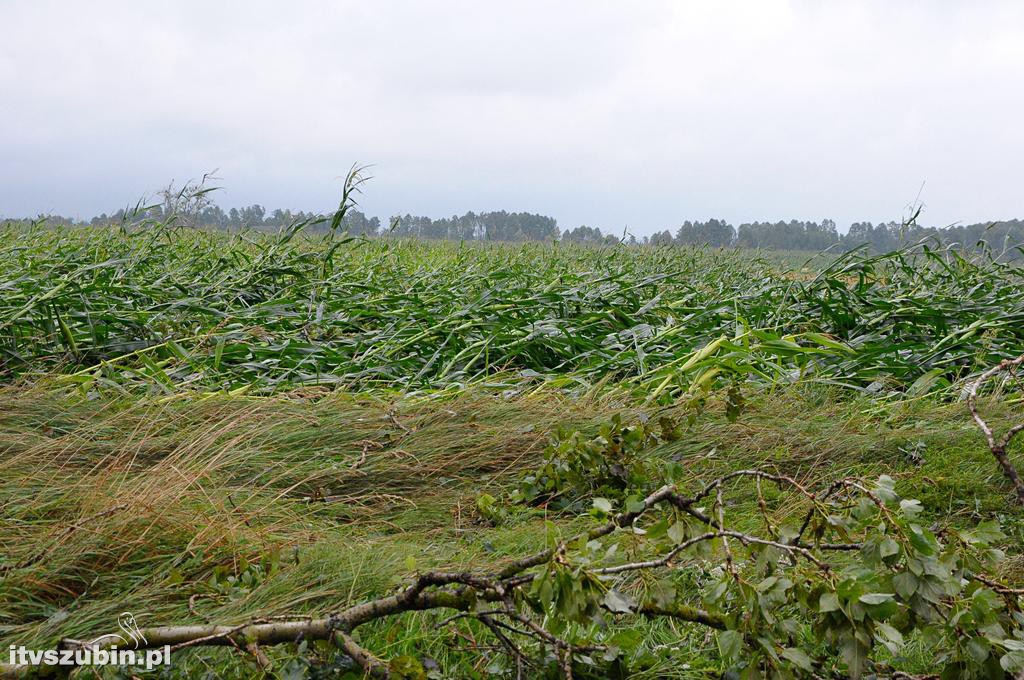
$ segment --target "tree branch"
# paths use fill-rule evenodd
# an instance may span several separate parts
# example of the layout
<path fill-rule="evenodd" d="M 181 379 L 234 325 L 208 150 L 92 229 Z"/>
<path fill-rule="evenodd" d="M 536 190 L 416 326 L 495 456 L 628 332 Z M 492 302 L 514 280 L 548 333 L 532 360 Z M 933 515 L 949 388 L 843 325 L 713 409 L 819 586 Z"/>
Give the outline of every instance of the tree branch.
<path fill-rule="evenodd" d="M 989 448 L 1002 470 L 1013 486 L 1017 496 L 1018 502 L 1024 505 L 1024 483 L 1008 456 L 1006 450 L 1013 438 L 1024 429 L 1024 423 L 1013 426 L 1001 438 L 997 438 L 992 429 L 979 413 L 977 406 L 977 394 L 980 387 L 983 383 L 999 373 L 1013 370 L 1024 363 L 1024 354 L 1014 359 L 1006 359 L 983 373 L 970 385 L 968 393 L 968 406 L 974 420 L 985 437 Z"/>
<path fill-rule="evenodd" d="M 231 646 L 252 652 L 266 666 L 260 647 L 309 640 L 332 640 L 372 678 L 389 678 L 388 664 L 353 640 L 352 632 L 363 624 L 407 612 L 440 609 L 454 610 L 483 623 L 519 665 L 530 662 L 508 633 L 528 636 L 553 652 L 564 677 L 572 677 L 573 656 L 602 648 L 579 646 L 550 632 L 535 618 L 530 607 L 538 607 L 537 599 L 528 593 L 528 586 L 545 574 L 540 568 L 555 562 L 558 569 L 571 568 L 596 579 L 669 567 L 689 548 L 703 542 L 731 539 L 741 547 L 767 546 L 790 556 L 793 565 L 801 558 L 814 565 L 819 573 L 831 579 L 832 567 L 822 556 L 830 551 L 849 551 L 861 547 L 854 543 L 805 543 L 799 539 L 811 519 L 805 519 L 799 534 L 792 540 L 780 540 L 770 528 L 767 538 L 725 528 L 722 494 L 725 483 L 742 478 L 769 481 L 789 488 L 812 502 L 811 512 L 826 513 L 825 501 L 840 489 L 867 495 L 884 513 L 889 511 L 877 496 L 853 479 L 846 479 L 833 483 L 818 497 L 794 479 L 753 470 L 742 470 L 718 478 L 691 497 L 680 495 L 674 485 L 661 486 L 629 510 L 614 514 L 600 525 L 561 541 L 552 547 L 521 558 L 491 572 L 435 571 L 421 573 L 409 584 L 388 595 L 360 603 L 320 617 L 260 618 L 231 625 L 172 625 L 142 629 L 143 649 L 170 646 L 172 650 L 203 646 Z M 621 529 L 633 530 L 636 520 L 658 506 L 696 518 L 705 531 L 677 541 L 655 557 L 605 566 L 581 567 L 567 562 L 568 547 L 589 543 Z M 732 615 L 707 611 L 679 602 L 665 603 L 647 602 L 609 613 L 671 618 L 719 630 L 728 630 Z M 24 677 L 38 668 L 0 665 L 0 677 Z M 696 503 L 714 494 L 718 516 L 712 518 L 694 508 Z M 80 649 L 92 643 L 66 638 L 59 643 L 62 649 Z M 523 628 L 508 626 L 501 618 L 520 624 Z M 480 608 L 481 603 L 495 603 L 496 607 Z"/>

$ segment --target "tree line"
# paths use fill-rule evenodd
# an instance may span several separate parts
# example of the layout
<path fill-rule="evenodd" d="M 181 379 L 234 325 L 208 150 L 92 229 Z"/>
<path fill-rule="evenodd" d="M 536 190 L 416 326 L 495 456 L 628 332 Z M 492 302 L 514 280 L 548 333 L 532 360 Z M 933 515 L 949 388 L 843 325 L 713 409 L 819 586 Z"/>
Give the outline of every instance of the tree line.
<path fill-rule="evenodd" d="M 502 211 L 473 212 L 437 219 L 409 214 L 393 216 L 387 223 L 356 210 L 348 210 L 342 228 L 354 235 L 380 236 L 387 235 L 433 240 L 496 241 L 504 242 L 556 241 L 601 245 L 624 243 L 662 246 L 701 245 L 779 250 L 818 251 L 833 247 L 846 250 L 865 245 L 876 252 L 886 252 L 906 244 L 928 239 L 971 247 L 983 241 L 996 250 L 1024 244 L 1024 220 L 1016 219 L 941 227 L 929 227 L 890 221 L 885 223 L 855 222 L 845 234 L 840 234 L 833 219 L 749 222 L 735 226 L 724 220 L 685 221 L 675 229 L 666 229 L 641 238 L 626 234 L 619 235 L 584 225 L 561 231 L 555 218 L 535 213 Z M 270 211 L 258 204 L 226 210 L 201 197 L 184 206 L 169 199 L 160 204 L 120 210 L 85 220 L 54 215 L 40 216 L 49 223 L 82 226 L 124 222 L 165 221 L 173 217 L 190 226 L 227 229 L 276 229 L 298 222 L 308 222 L 310 231 L 327 231 L 328 224 L 319 213 L 277 209 Z"/>
<path fill-rule="evenodd" d="M 854 222 L 847 233 L 840 235 L 834 221 L 827 219 L 817 222 L 792 220 L 788 221 L 742 223 L 737 228 L 722 220 L 712 219 L 705 222 L 685 222 L 673 233 L 667 229 L 651 236 L 647 242 L 656 245 L 691 245 L 706 244 L 718 247 L 731 246 L 777 250 L 818 251 L 838 246 L 841 251 L 864 246 L 878 252 L 887 252 L 906 244 L 931 239 L 948 244 L 959 244 L 969 248 L 983 241 L 993 248 L 1013 247 L 1024 243 L 1024 220 L 1015 219 L 944 227 L 928 227 L 913 223 L 890 222 L 875 224 L 868 222 Z"/>
<path fill-rule="evenodd" d="M 471 211 L 461 216 L 456 215 L 449 218 L 433 219 L 423 216 L 406 215 L 392 218 L 387 231 L 395 235 L 435 240 L 521 241 L 556 241 L 560 235 L 555 218 L 527 212 L 510 212 L 502 211 L 476 213 Z"/>

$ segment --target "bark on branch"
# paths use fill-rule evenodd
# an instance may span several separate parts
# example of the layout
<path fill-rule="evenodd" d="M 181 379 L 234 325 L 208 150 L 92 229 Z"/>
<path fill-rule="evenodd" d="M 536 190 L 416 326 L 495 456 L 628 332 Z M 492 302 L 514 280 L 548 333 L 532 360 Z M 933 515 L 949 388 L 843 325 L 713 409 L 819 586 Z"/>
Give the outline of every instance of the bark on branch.
<path fill-rule="evenodd" d="M 968 405 L 974 420 L 986 438 L 988 447 L 1000 466 L 1004 474 L 1014 487 L 1017 496 L 1018 502 L 1024 505 L 1024 483 L 1008 456 L 1007 449 L 1013 438 L 1024 429 L 1024 423 L 1017 424 L 1011 427 L 1001 438 L 996 436 L 990 426 L 979 413 L 977 406 L 977 399 L 978 391 L 982 384 L 996 375 L 1005 371 L 1012 371 L 1024 363 L 1024 354 L 1015 359 L 1002 361 L 997 365 L 985 371 L 970 385 L 968 395 Z"/>

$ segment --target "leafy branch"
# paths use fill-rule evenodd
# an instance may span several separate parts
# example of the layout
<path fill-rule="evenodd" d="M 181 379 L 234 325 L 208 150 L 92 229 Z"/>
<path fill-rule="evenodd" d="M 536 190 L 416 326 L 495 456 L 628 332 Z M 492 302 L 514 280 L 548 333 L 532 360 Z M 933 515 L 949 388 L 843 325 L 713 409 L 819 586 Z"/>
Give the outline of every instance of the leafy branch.
<path fill-rule="evenodd" d="M 716 632 L 723 665 L 756 677 L 777 672 L 798 677 L 837 673 L 859 678 L 877 659 L 878 651 L 895 654 L 908 634 L 921 633 L 937 641 L 938 661 L 963 677 L 1024 670 L 1024 619 L 1020 613 L 1021 593 L 985 574 L 1001 554 L 991 546 L 1003 536 L 993 522 L 966 532 L 947 528 L 935 533 L 919 524 L 920 504 L 897 496 L 892 480 L 884 477 L 870 485 L 859 479 L 840 479 L 816 493 L 789 476 L 744 469 L 725 475 L 688 494 L 666 483 L 639 500 L 622 501 L 618 510 L 608 511 L 608 499 L 593 499 L 593 527 L 565 539 L 549 524 L 549 547 L 489 571 L 424 571 L 393 593 L 315 618 L 256 619 L 238 624 L 161 626 L 142 630 L 149 647 L 231 646 L 255 655 L 262 646 L 310 640 L 330 640 L 373 678 L 408 677 L 396 666 L 378 657 L 357 639 L 359 626 L 412 611 L 455 610 L 449 624 L 472 619 L 495 638 L 510 660 L 512 677 L 533 677 L 551 663 L 564 679 L 601 672 L 602 664 L 621 662 L 643 643 L 612 635 L 614 621 L 631 618 L 668 619 Z M 808 506 L 796 525 L 776 527 L 766 515 L 765 532 L 753 533 L 727 524 L 726 498 L 747 493 L 747 485 L 769 484 L 786 496 L 778 502 Z M 693 588 L 692 575 L 700 563 L 715 564 Z M 29 668 L 7 666 L 7 676 L 27 675 Z M 82 647 L 81 640 L 63 639 L 61 648 Z M 656 579 L 656 588 L 643 587 L 647 578 Z"/>

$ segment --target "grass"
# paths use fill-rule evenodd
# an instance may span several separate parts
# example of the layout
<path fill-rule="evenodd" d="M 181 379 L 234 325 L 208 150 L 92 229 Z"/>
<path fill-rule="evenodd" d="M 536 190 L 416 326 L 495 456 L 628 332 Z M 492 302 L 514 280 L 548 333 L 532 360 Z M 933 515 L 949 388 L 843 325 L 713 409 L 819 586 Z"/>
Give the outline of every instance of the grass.
<path fill-rule="evenodd" d="M 83 636 L 106 626 L 120 610 L 143 612 L 146 622 L 236 621 L 259 615 L 328 611 L 384 591 L 411 575 L 409 557 L 418 567 L 491 565 L 544 544 L 544 513 L 522 513 L 497 529 L 481 522 L 472 509 L 478 492 L 508 492 L 524 468 L 535 462 L 550 430 L 569 422 L 588 429 L 613 413 L 636 413 L 636 403 L 609 400 L 573 401 L 555 389 L 507 397 L 471 390 L 441 398 L 383 400 L 339 394 L 312 399 L 286 394 L 273 398 L 213 398 L 198 402 L 126 398 L 91 400 L 7 387 L 0 400 L 0 505 L 8 527 L 0 539 L 0 637 L 9 644 L 51 645 L 58 636 Z M 1012 544 L 1024 542 L 1024 513 L 1014 510 L 1008 490 L 962 406 L 917 399 L 879 412 L 874 400 L 848 398 L 833 390 L 796 385 L 770 397 L 756 397 L 736 423 L 728 424 L 717 401 L 683 439 L 664 446 L 656 455 L 685 462 L 694 485 L 729 470 L 751 467 L 775 468 L 808 482 L 846 475 L 893 474 L 905 495 L 923 498 L 934 520 L 965 526 L 1000 516 Z M 478 653 L 453 649 L 451 626 L 439 629 L 442 613 L 415 613 L 367 628 L 362 634 L 385 656 L 413 653 L 437 658 L 455 676 L 487 661 Z M 651 645 L 680 645 L 676 659 L 691 668 L 661 669 L 650 677 L 694 677 L 716 669 L 714 647 L 700 634 L 644 623 Z M 207 667 L 243 677 L 255 669 L 228 651 L 204 651 L 182 655 L 189 673 Z M 754 499 L 731 498 L 736 515 L 757 522 Z M 269 650 L 281 669 L 294 649 Z M 1012 416 L 1012 408 L 992 405 L 999 421 Z M 575 520 L 552 517 L 565 532 Z M 793 513 L 792 507 L 778 507 L 779 517 Z M 1008 560 L 1011 573 L 1021 563 Z"/>

